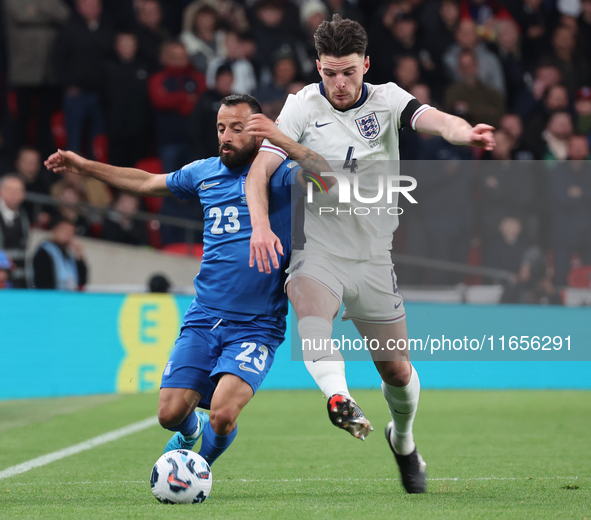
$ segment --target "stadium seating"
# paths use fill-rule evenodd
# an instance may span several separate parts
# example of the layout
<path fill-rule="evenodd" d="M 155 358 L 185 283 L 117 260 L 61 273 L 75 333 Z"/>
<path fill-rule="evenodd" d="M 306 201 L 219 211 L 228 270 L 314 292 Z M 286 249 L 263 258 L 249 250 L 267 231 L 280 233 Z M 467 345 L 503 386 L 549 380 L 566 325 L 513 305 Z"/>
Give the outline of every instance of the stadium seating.
<path fill-rule="evenodd" d="M 567 279 L 567 283 L 569 287 L 578 288 L 591 288 L 591 266 L 582 266 L 582 267 L 571 269 L 568 275 Z"/>

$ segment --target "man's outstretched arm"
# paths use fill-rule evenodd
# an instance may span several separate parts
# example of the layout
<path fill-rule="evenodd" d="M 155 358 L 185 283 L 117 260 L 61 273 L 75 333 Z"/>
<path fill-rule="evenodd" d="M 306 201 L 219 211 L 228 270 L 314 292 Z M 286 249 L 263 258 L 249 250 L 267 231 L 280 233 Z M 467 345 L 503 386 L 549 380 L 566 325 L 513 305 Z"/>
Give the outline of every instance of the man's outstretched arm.
<path fill-rule="evenodd" d="M 253 231 L 251 236 L 249 266 L 254 267 L 256 261 L 259 272 L 271 273 L 271 264 L 276 269 L 280 268 L 277 253 L 283 256 L 283 248 L 281 242 L 271 229 L 268 213 L 268 184 L 271 176 L 284 160 L 274 153 L 262 151 L 258 154 L 250 168 L 246 181 L 245 190 Z"/>
<path fill-rule="evenodd" d="M 492 150 L 495 146 L 495 142 L 493 133 L 494 127 L 484 124 L 478 124 L 473 127 L 466 121 L 462 118 L 445 113 L 435 109 L 431 109 L 425 111 L 418 116 L 415 125 L 417 131 L 441 136 L 449 142 L 456 145 L 464 145 Z"/>
<path fill-rule="evenodd" d="M 46 168 L 56 173 L 68 172 L 83 176 L 92 177 L 108 184 L 118 189 L 134 193 L 141 196 L 160 197 L 173 195 L 166 185 L 166 175 L 154 174 L 138 169 L 117 167 L 85 159 L 74 152 L 59 150 L 45 161 Z"/>

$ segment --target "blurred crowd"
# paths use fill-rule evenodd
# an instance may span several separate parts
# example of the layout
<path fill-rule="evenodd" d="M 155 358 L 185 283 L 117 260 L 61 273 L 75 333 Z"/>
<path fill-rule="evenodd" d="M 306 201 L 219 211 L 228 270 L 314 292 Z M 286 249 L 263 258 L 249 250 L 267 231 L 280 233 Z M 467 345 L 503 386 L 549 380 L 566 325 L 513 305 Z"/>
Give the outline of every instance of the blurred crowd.
<path fill-rule="evenodd" d="M 591 182 L 587 164 L 591 131 L 591 0 L 138 0 L 3 0 L 0 46 L 0 96 L 5 100 L 0 111 L 0 246 L 0 271 L 11 261 L 11 284 L 22 287 L 26 238 L 30 226 L 48 229 L 58 220 L 72 223 L 76 233 L 135 245 L 170 246 L 184 241 L 184 231 L 164 225 L 157 232 L 132 218 L 140 209 L 193 220 L 203 218 L 198 202 L 167 199 L 161 203 L 117 193 L 98 181 L 70 176 L 57 177 L 43 169 L 42 160 L 60 146 L 117 166 L 136 166 L 158 173 L 174 171 L 190 161 L 219 154 L 215 123 L 220 100 L 230 93 L 254 94 L 269 117 L 276 118 L 287 96 L 318 80 L 313 35 L 319 24 L 336 14 L 359 21 L 368 30 L 371 67 L 365 79 L 371 83 L 395 82 L 424 102 L 469 120 L 493 125 L 496 129 L 497 150 L 484 154 L 406 129 L 401 132 L 401 159 L 451 161 L 447 168 L 412 168 L 419 182 L 420 209 L 409 212 L 395 245 L 399 252 L 508 270 L 522 278 L 531 257 L 553 263 L 552 281 L 565 286 L 570 268 L 577 263 L 591 265 Z M 449 273 L 409 269 L 407 282 L 445 284 L 459 281 Z M 73 206 L 79 202 L 115 210 L 99 222 Z M 49 195 L 65 205 L 55 208 L 21 200 L 25 192 Z M 478 160 L 479 167 L 453 166 L 455 160 Z M 545 162 L 545 168 L 522 166 L 531 159 Z"/>

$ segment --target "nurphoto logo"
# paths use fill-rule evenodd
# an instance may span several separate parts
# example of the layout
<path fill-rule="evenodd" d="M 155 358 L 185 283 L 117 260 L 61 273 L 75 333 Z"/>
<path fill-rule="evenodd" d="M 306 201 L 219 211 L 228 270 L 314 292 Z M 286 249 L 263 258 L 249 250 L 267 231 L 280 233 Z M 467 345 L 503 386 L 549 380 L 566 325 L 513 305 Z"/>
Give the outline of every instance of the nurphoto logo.
<path fill-rule="evenodd" d="M 349 208 L 330 206 L 318 206 L 319 215 L 333 213 L 337 215 L 343 213 L 347 214 L 364 215 L 375 212 L 379 214 L 400 215 L 404 212 L 401 208 L 396 206 L 399 193 L 403 196 L 412 204 L 418 203 L 411 193 L 417 186 L 417 180 L 411 176 L 401 175 L 348 175 L 332 171 L 334 172 L 323 172 L 318 175 L 307 171 L 304 176 L 307 182 L 307 196 L 306 200 L 308 204 L 315 204 L 314 198 L 315 192 L 324 196 L 329 195 L 329 190 L 337 183 L 338 205 L 350 205 Z M 329 202 L 329 200 L 323 198 L 321 202 Z M 371 206 L 375 204 L 384 204 L 380 206 Z M 326 178 L 326 183 L 322 178 Z"/>

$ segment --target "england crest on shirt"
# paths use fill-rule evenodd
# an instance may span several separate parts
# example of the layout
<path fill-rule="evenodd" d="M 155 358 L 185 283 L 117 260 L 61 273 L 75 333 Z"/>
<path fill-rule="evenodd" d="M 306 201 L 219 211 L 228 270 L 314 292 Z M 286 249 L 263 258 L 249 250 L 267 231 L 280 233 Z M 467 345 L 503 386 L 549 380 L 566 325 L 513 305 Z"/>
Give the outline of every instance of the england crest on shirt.
<path fill-rule="evenodd" d="M 374 139 L 377 137 L 380 131 L 380 126 L 375 112 L 364 116 L 355 120 L 355 122 L 359 131 L 363 137 L 369 140 Z"/>

